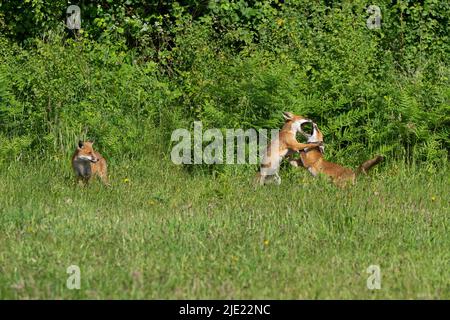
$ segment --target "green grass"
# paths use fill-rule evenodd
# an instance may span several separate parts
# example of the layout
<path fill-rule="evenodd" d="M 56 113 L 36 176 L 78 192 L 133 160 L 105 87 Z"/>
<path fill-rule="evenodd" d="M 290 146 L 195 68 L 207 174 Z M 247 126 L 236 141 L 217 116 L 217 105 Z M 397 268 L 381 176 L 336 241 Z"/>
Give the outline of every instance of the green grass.
<path fill-rule="evenodd" d="M 16 299 L 76 299 L 133 298 L 160 299 L 205 298 L 232 299 L 397 298 L 450 298 L 449 171 L 430 174 L 419 168 L 414 169 L 393 165 L 384 165 L 349 189 L 338 189 L 323 179 L 315 179 L 302 169 L 283 170 L 283 185 L 253 189 L 249 182 L 253 174 L 250 170 L 236 175 L 216 176 L 190 174 L 166 162 L 146 159 L 111 165 L 112 188 L 106 189 L 97 182 L 86 188 L 75 187 L 68 163 L 56 161 L 31 165 L 12 163 L 0 170 L 0 297 Z M 380 265 L 382 277 L 381 290 L 367 290 L 367 268 L 371 264 Z M 67 268 L 77 264 L 81 270 L 81 290 L 66 289 Z"/>

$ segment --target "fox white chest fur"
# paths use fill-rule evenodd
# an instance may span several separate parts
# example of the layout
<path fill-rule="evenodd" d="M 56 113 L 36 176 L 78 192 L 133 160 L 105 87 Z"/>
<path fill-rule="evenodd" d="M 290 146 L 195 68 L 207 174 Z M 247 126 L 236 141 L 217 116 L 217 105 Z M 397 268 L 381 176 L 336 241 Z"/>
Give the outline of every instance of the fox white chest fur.
<path fill-rule="evenodd" d="M 73 168 L 75 173 L 78 177 L 85 178 L 89 178 L 92 174 L 91 165 L 91 161 L 89 160 L 84 159 L 80 157 L 76 157 L 73 161 Z"/>

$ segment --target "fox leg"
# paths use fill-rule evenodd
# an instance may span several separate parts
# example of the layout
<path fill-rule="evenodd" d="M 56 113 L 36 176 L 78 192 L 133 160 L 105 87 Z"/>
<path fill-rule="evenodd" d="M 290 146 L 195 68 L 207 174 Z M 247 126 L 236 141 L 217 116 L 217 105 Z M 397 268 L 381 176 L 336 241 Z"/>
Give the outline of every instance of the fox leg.
<path fill-rule="evenodd" d="M 261 186 L 265 184 L 265 182 L 266 176 L 262 174 L 260 174 L 259 181 L 259 185 L 261 185 Z"/>
<path fill-rule="evenodd" d="M 286 142 L 288 149 L 295 152 L 301 151 L 307 148 L 314 148 L 319 146 L 322 145 L 322 142 L 312 143 L 300 143 L 295 140 L 295 138 L 292 138 L 287 141 Z"/>
<path fill-rule="evenodd" d="M 78 176 L 77 178 L 77 182 L 78 186 L 82 187 L 86 187 L 84 186 L 88 185 L 89 179 L 88 177 L 84 177 Z"/>
<path fill-rule="evenodd" d="M 98 162 L 98 166 L 96 172 L 101 181 L 105 186 L 110 186 L 107 172 L 107 165 L 105 160 L 103 159 L 102 159 Z"/>
<path fill-rule="evenodd" d="M 293 160 L 289 160 L 289 162 L 292 166 L 297 167 L 299 167 L 299 164 L 297 159 L 291 159 Z"/>
<path fill-rule="evenodd" d="M 109 186 L 110 184 L 109 185 L 109 180 L 108 178 L 106 165 L 105 164 L 98 174 L 101 180 L 104 185 Z"/>
<path fill-rule="evenodd" d="M 100 174 L 100 178 L 103 184 L 107 186 L 110 186 L 109 180 L 106 174 L 102 174 L 101 176 Z"/>
<path fill-rule="evenodd" d="M 265 163 L 262 163 L 260 167 L 259 178 L 259 185 L 265 185 L 266 180 L 268 175 L 269 175 L 267 171 L 269 171 L 271 166 L 271 163 L 269 162 Z"/>
<path fill-rule="evenodd" d="M 301 143 L 297 143 L 293 145 L 292 150 L 297 151 L 301 151 L 307 148 L 315 148 L 321 145 L 321 143 L 311 143 L 307 144 Z"/>
<path fill-rule="evenodd" d="M 291 165 L 295 167 L 303 167 L 303 162 L 302 164 L 301 158 L 294 158 L 294 153 L 292 153 L 287 155 L 287 159 L 290 164 Z"/>
<path fill-rule="evenodd" d="M 274 179 L 276 184 L 279 185 L 281 184 L 281 178 L 278 173 L 275 173 L 274 175 Z"/>

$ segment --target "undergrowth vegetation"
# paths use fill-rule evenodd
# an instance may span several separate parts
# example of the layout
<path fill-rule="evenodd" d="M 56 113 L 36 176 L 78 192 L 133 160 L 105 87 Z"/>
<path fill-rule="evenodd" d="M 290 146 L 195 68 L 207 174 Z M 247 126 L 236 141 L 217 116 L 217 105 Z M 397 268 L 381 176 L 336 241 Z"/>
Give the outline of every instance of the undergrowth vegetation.
<path fill-rule="evenodd" d="M 0 298 L 26 299 L 93 298 L 185 299 L 418 298 L 449 298 L 449 233 L 450 65 L 450 1 L 380 0 L 376 2 L 313 0 L 227 0 L 213 1 L 79 0 L 83 28 L 77 32 L 68 31 L 63 24 L 68 1 L 25 0 L 0 2 Z M 281 164 L 282 185 L 254 188 L 255 165 L 194 165 L 178 166 L 171 162 L 172 132 L 179 127 L 194 131 L 194 121 L 201 121 L 204 129 L 276 129 L 283 124 L 281 111 L 289 111 L 314 119 L 324 134 L 325 158 L 352 168 L 379 153 L 387 159 L 350 188 L 338 188 L 321 177 L 313 178 L 307 171 Z M 111 186 L 106 187 L 95 181 L 85 188 L 76 186 L 69 160 L 79 139 L 95 140 L 95 148 L 107 159 Z M 70 290 L 66 285 L 68 267 L 74 265 L 81 269 L 81 290 Z M 381 267 L 381 290 L 367 289 L 368 267 L 374 265 Z M 381 9 L 381 28 L 367 28 L 369 3 Z"/>
<path fill-rule="evenodd" d="M 111 188 L 104 188 L 99 181 L 86 188 L 77 188 L 66 161 L 35 162 L 25 166 L 15 161 L 0 173 L 0 298 L 17 299 L 347 299 L 449 299 L 450 257 L 448 183 L 449 171 L 430 174 L 413 165 L 392 164 L 372 173 L 370 177 L 359 179 L 356 186 L 346 189 L 337 188 L 326 179 L 312 179 L 306 170 L 290 169 L 281 171 L 283 184 L 254 189 L 250 182 L 254 173 L 247 171 L 235 176 L 219 174 L 216 178 L 197 172 L 189 173 L 164 158 L 155 154 L 150 157 L 111 165 Z M 372 264 L 381 268 L 381 290 L 368 290 L 367 283 L 370 273 L 366 271 Z M 80 290 L 70 290 L 65 286 L 68 278 L 67 268 L 73 265 L 80 267 Z"/>
<path fill-rule="evenodd" d="M 65 10 L 64 2 L 54 2 L 52 6 L 43 6 L 40 0 L 26 1 L 21 7 L 32 5 L 42 14 L 33 15 L 26 10 L 16 11 L 10 3 L 0 6 L 1 45 L 0 102 L 1 161 L 34 157 L 58 157 L 69 152 L 77 139 L 86 137 L 96 140 L 109 158 L 136 156 L 157 144 L 168 152 L 173 128 L 192 128 L 193 119 L 203 121 L 203 128 L 275 128 L 281 125 L 281 111 L 287 110 L 311 117 L 323 129 L 329 157 L 356 164 L 370 154 L 380 153 L 401 161 L 426 163 L 430 169 L 448 160 L 450 111 L 449 23 L 450 4 L 430 0 L 426 4 L 404 1 L 393 2 L 381 1 L 382 25 L 380 29 L 367 29 L 368 14 L 364 0 L 338 5 L 331 2 L 224 1 L 205 3 L 192 1 L 169 4 L 161 0 L 157 6 L 138 1 L 117 2 L 94 6 L 89 0 L 83 3 L 83 28 L 75 40 L 65 31 L 57 12 Z M 32 24 L 27 30 L 11 21 L 14 16 Z"/>

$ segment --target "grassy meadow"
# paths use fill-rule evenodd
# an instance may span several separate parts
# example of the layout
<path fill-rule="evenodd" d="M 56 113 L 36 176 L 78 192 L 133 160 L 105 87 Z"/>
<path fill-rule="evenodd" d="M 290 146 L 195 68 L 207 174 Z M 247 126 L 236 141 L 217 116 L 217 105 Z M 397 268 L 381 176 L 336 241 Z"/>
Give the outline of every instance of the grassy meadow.
<path fill-rule="evenodd" d="M 298 1 L 260 0 L 182 1 L 104 0 L 0 1 L 0 299 L 446 299 L 450 299 L 450 1 Z M 171 138 L 176 129 L 185 129 L 196 140 L 196 121 L 200 122 L 204 142 L 194 141 L 193 146 L 207 146 L 206 130 L 268 130 L 282 128 L 284 110 L 313 120 L 324 134 L 327 159 L 352 166 L 380 153 L 387 159 L 353 187 L 339 189 L 324 178 L 314 178 L 305 170 L 282 165 L 282 185 L 254 186 L 255 165 L 179 167 L 168 158 L 176 141 Z M 78 140 L 95 140 L 95 148 L 109 160 L 111 188 L 96 182 L 84 188 L 76 185 L 69 160 Z M 381 289 L 371 290 L 367 287 L 371 266 L 381 267 Z M 80 267 L 80 289 L 68 289 L 67 282 L 72 283 L 71 265 Z M 80 17 L 80 30 L 69 28 Z M 67 6 L 78 3 L 76 10 Z"/>
<path fill-rule="evenodd" d="M 11 162 L 0 169 L 0 299 L 229 299 L 334 299 L 429 298 L 449 299 L 450 293 L 449 170 L 431 173 L 419 167 L 408 167 L 387 163 L 376 168 L 370 176 L 361 178 L 353 188 L 338 189 L 324 179 L 315 179 L 302 169 L 289 168 L 282 171 L 283 184 L 256 188 L 252 187 L 253 170 L 242 170 L 234 175 L 211 175 L 187 172 L 159 155 L 138 160 L 125 161 L 110 165 L 112 188 L 106 188 L 97 182 L 85 188 L 75 186 L 67 159 L 29 164 Z M 365 284 L 369 275 L 365 270 L 371 265 L 379 265 L 381 269 L 381 290 L 369 290 Z M 78 265 L 81 272 L 81 289 L 69 290 L 66 286 L 69 265 Z"/>

